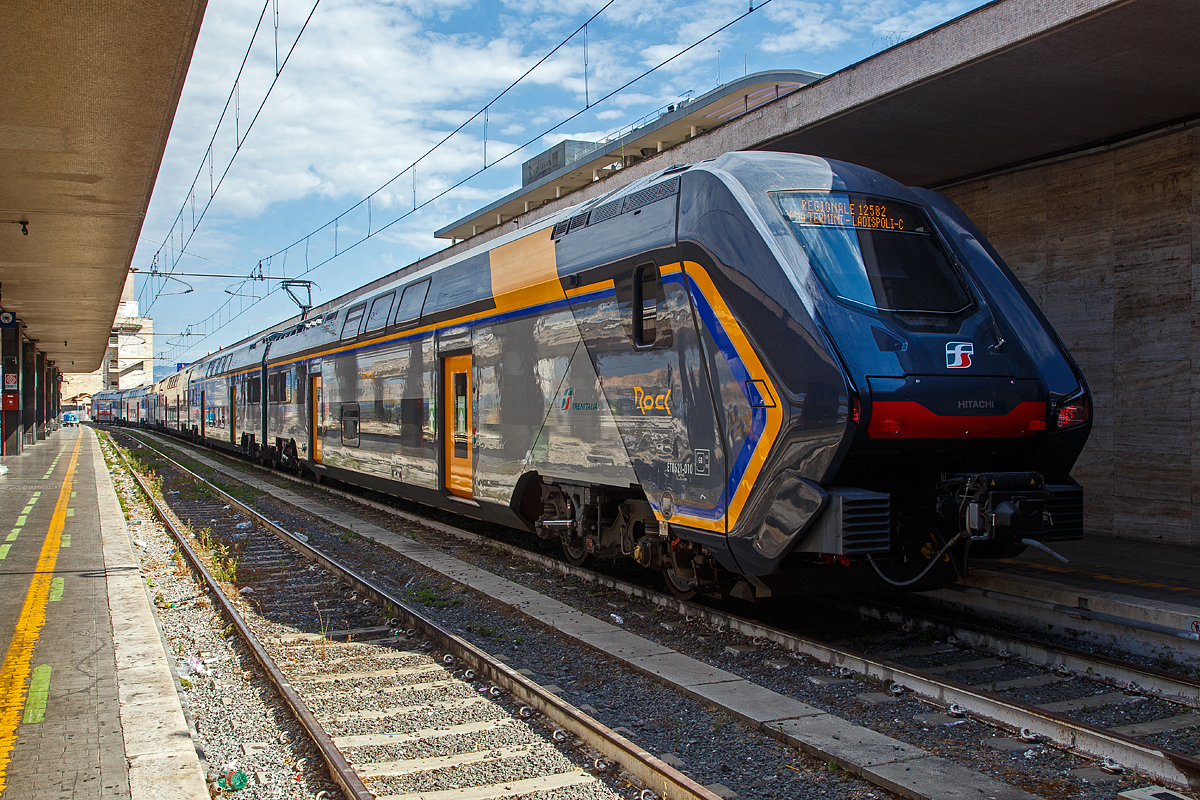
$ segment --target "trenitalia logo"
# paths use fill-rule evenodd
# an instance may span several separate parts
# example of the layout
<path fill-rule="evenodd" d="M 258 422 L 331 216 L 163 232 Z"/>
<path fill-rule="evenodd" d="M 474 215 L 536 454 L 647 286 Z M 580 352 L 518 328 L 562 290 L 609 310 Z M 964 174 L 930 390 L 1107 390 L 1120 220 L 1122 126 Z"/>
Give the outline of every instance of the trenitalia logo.
<path fill-rule="evenodd" d="M 558 406 L 558 410 L 563 411 L 596 411 L 599 407 L 599 403 L 591 402 L 573 402 L 573 396 L 574 392 L 573 388 L 567 388 L 564 392 L 563 397 Z"/>
<path fill-rule="evenodd" d="M 946 345 L 946 367 L 964 369 L 971 367 L 971 357 L 973 353 L 973 344 L 969 342 L 948 342 Z"/>
<path fill-rule="evenodd" d="M 667 415 L 671 415 L 671 411 L 669 405 L 670 389 L 664 394 L 655 395 L 647 393 L 642 387 L 635 387 L 635 402 L 644 415 L 652 412 L 656 410 L 665 410 Z"/>

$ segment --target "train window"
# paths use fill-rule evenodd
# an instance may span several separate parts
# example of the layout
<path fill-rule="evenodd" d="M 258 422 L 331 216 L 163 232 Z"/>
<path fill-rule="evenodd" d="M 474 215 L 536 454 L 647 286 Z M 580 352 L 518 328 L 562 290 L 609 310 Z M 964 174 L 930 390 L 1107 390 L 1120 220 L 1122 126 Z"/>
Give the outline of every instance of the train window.
<path fill-rule="evenodd" d="M 404 327 L 415 325 L 420 319 L 428 291 L 430 281 L 428 279 L 409 285 L 404 290 L 397 311 L 394 323 Z"/>
<path fill-rule="evenodd" d="M 921 208 L 896 200 L 839 192 L 778 192 L 772 196 L 812 266 L 829 292 L 841 301 L 876 311 L 954 313 L 971 306 L 971 296 Z"/>
<path fill-rule="evenodd" d="M 287 403 L 291 401 L 291 389 L 290 374 L 285 371 L 281 371 L 270 374 L 268 378 L 268 401 L 274 403 Z"/>
<path fill-rule="evenodd" d="M 357 336 L 359 329 L 359 324 L 363 316 L 365 308 L 365 304 L 354 307 L 348 312 L 343 324 L 341 336 L 342 339 L 351 338 Z"/>
<path fill-rule="evenodd" d="M 646 346 L 654 344 L 657 337 L 657 311 L 658 297 L 662 286 L 659 272 L 654 264 L 645 264 L 636 267 L 634 279 L 633 326 L 635 345 Z"/>
<path fill-rule="evenodd" d="M 423 398 L 405 398 L 400 400 L 400 442 L 403 447 L 418 448 L 424 446 L 424 429 L 425 411 Z"/>
<path fill-rule="evenodd" d="M 245 377 L 246 397 L 246 403 L 259 403 L 261 400 L 261 385 L 256 375 L 248 375 Z"/>
<path fill-rule="evenodd" d="M 343 446 L 359 447 L 359 404 L 342 404 L 341 409 L 341 437 Z"/>
<path fill-rule="evenodd" d="M 395 292 L 390 292 L 377 298 L 373 302 L 363 331 L 369 332 L 381 329 L 387 325 L 395 296 Z"/>
<path fill-rule="evenodd" d="M 469 456 L 469 435 L 468 412 L 467 377 L 466 373 L 454 373 L 453 378 L 453 393 L 454 423 L 453 427 L 454 453 L 455 458 L 465 458 Z"/>

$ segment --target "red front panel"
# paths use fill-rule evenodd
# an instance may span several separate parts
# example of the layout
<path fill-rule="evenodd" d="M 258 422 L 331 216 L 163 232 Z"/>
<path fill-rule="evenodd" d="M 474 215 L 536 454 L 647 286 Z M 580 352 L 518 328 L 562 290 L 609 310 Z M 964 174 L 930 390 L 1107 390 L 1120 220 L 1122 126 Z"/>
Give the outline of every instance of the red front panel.
<path fill-rule="evenodd" d="M 875 401 L 872 406 L 868 434 L 873 439 L 926 439 L 1027 437 L 1046 429 L 1047 403 L 1029 401 L 1021 402 L 1007 414 L 1000 416 L 939 416 L 916 401 Z"/>

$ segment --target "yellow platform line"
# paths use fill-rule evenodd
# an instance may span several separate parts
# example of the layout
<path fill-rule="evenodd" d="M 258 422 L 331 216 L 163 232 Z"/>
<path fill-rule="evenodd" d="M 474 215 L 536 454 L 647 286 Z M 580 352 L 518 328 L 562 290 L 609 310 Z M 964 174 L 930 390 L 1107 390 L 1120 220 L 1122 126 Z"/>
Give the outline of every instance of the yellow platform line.
<path fill-rule="evenodd" d="M 1057 565 L 1049 565 L 1013 559 L 1004 559 L 1003 562 L 1022 567 L 1028 567 L 1054 573 L 1080 575 L 1095 579 L 1154 589 L 1162 589 L 1200 595 L 1200 589 L 1134 578 L 1118 576 L 1071 567 L 1061 567 Z"/>
<path fill-rule="evenodd" d="M 18 726 L 22 720 L 35 647 L 46 620 L 46 608 L 66 519 L 66 512 L 70 497 L 72 482 L 83 437 L 80 436 L 74 447 L 45 540 L 9 646 L 0 669 L 0 795 L 7 786 L 7 770 L 16 739 Z"/>

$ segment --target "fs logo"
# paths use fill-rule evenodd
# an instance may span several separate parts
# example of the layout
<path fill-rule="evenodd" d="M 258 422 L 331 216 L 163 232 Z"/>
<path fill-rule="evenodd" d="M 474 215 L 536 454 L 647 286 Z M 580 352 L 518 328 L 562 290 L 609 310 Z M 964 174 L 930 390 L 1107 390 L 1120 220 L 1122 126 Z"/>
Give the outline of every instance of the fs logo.
<path fill-rule="evenodd" d="M 571 407 L 571 403 L 573 396 L 573 388 L 567 388 L 564 393 L 563 398 L 560 404 L 559 411 L 565 411 Z"/>
<path fill-rule="evenodd" d="M 946 345 L 946 366 L 949 368 L 965 369 L 971 367 L 971 357 L 973 353 L 973 344 L 969 342 L 948 342 Z"/>

